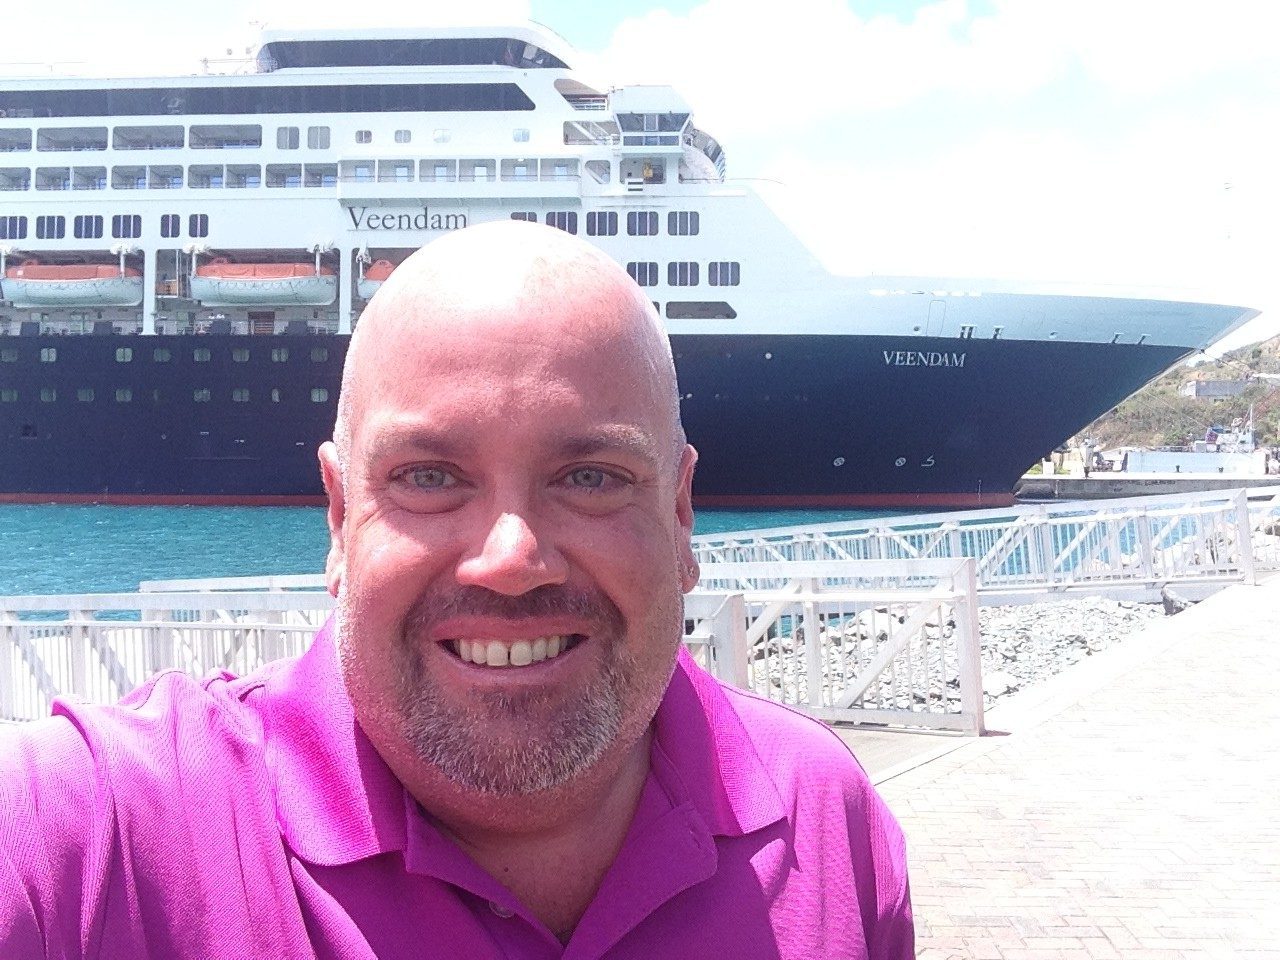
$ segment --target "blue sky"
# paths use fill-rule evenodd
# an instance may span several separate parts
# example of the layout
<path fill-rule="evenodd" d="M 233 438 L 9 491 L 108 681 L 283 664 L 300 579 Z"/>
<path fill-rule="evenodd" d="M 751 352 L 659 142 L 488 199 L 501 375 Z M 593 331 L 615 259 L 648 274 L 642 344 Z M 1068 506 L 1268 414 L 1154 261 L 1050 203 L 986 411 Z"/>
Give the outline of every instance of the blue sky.
<path fill-rule="evenodd" d="M 730 176 L 748 179 L 831 268 L 852 273 L 909 273 L 1079 282 L 1246 304 L 1267 311 L 1249 330 L 1254 338 L 1280 334 L 1280 132 L 1280 5 L 1263 0 L 804 0 L 635 0 L 624 5 L 558 0 L 471 0 L 464 13 L 483 20 L 536 18 L 579 49 L 579 66 L 603 86 L 640 82 L 673 84 L 692 105 L 696 121 L 725 145 Z M 13 5 L 6 12 L 6 57 L 32 62 L 77 61 L 83 70 L 123 73 L 190 72 L 198 59 L 252 39 L 251 21 L 326 26 L 359 23 L 394 26 L 459 16 L 459 4 L 354 5 L 347 0 L 228 0 L 218 5 L 68 0 L 52 20 L 40 5 Z"/>

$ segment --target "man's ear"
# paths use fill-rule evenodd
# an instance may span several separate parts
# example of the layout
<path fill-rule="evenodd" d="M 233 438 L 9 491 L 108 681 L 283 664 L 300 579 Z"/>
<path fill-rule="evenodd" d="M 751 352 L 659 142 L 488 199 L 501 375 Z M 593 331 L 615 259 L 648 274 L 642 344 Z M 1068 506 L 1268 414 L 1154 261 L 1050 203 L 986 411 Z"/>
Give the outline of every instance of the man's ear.
<path fill-rule="evenodd" d="M 693 446 L 686 444 L 682 452 L 676 494 L 676 516 L 678 543 L 680 555 L 682 590 L 687 593 L 695 587 L 700 577 L 699 565 L 693 554 L 691 540 L 694 522 L 694 515 L 692 505 L 692 483 L 697 460 L 697 452 Z"/>
<path fill-rule="evenodd" d="M 330 548 L 327 556 L 325 573 L 327 589 L 333 597 L 337 596 L 345 574 L 345 545 L 344 532 L 345 510 L 345 489 L 336 446 L 331 440 L 320 445 L 318 456 L 324 487 L 328 497 L 327 520 L 330 536 Z"/>

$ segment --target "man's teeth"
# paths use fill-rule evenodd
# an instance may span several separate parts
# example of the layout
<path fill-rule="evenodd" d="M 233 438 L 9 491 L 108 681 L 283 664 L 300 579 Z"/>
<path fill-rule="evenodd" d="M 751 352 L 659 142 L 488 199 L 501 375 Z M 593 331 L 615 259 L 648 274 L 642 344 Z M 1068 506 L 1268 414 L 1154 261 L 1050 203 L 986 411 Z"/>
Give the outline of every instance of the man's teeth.
<path fill-rule="evenodd" d="M 464 661 L 492 667 L 523 666 L 553 658 L 568 649 L 568 638 L 558 635 L 528 640 L 519 640 L 509 644 L 495 640 L 486 641 L 462 639 L 451 641 L 452 650 Z"/>

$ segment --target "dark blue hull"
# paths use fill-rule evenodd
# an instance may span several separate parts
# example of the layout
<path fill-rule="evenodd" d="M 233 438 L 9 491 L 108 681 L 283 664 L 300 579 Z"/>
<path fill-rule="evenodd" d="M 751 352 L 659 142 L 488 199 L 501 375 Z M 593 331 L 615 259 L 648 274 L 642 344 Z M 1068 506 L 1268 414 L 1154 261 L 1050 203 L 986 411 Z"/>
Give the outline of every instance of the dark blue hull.
<path fill-rule="evenodd" d="M 1187 347 L 906 337 L 787 335 L 737 336 L 683 335 L 673 337 L 686 430 L 701 455 L 694 490 L 699 503 L 711 506 L 969 506 L 1006 504 L 1016 481 L 1031 463 L 1189 352 Z M 0 500 L 188 503 L 302 503 L 322 501 L 315 449 L 331 432 L 347 339 L 339 336 L 195 336 L 7 337 L 0 341 Z"/>

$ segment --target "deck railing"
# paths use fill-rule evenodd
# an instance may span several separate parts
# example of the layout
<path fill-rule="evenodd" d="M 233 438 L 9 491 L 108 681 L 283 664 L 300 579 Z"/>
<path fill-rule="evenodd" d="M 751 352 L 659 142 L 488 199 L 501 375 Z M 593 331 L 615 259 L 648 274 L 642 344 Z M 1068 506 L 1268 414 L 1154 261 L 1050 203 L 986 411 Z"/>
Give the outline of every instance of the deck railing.
<path fill-rule="evenodd" d="M 981 688 L 972 561 L 923 561 L 908 563 L 737 564 L 706 568 L 707 582 L 686 599 L 685 642 L 696 658 L 721 679 L 826 718 L 974 731 L 981 730 Z M 189 583 L 148 584 L 148 591 L 132 594 L 0 598 L 0 719 L 21 720 L 47 716 L 53 697 L 69 694 L 97 702 L 115 702 L 157 670 L 175 668 L 199 677 L 223 670 L 240 676 L 273 659 L 300 654 L 333 605 L 328 593 L 307 589 L 315 578 L 284 577 L 255 590 L 226 591 L 235 582 L 221 581 L 205 592 L 191 592 Z M 156 589 L 176 585 L 186 592 Z"/>
<path fill-rule="evenodd" d="M 694 552 L 701 563 L 831 560 L 904 560 L 969 557 L 975 560 L 978 588 L 985 602 L 1031 602 L 1057 593 L 1088 592 L 1142 600 L 1156 600 L 1162 587 L 1173 582 L 1192 593 L 1205 594 L 1229 582 L 1253 582 L 1258 570 L 1280 569 L 1280 494 L 1272 488 L 1100 502 L 1023 506 L 1005 509 L 824 524 L 694 537 Z"/>

